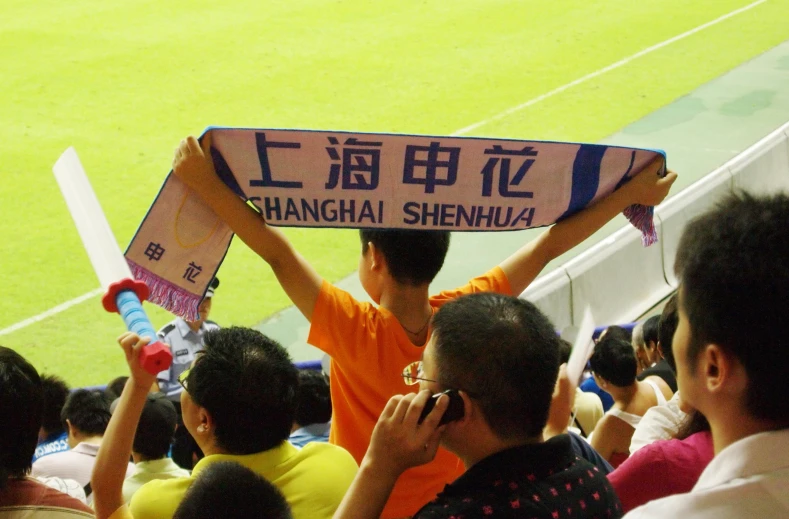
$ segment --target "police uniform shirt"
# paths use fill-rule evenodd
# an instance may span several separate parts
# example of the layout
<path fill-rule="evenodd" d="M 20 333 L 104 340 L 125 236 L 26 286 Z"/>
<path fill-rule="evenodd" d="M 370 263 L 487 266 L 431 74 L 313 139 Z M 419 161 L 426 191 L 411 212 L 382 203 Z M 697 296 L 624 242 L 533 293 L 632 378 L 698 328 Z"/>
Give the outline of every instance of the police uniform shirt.
<path fill-rule="evenodd" d="M 189 326 L 186 321 L 179 317 L 162 328 L 158 333 L 159 339 L 169 345 L 173 356 L 173 360 L 170 368 L 159 373 L 157 377 L 160 389 L 170 400 L 179 401 L 182 388 L 178 381 L 180 374 L 191 366 L 196 354 L 203 349 L 203 336 L 208 331 L 221 328 L 213 321 L 205 321 L 197 332 L 193 331 Z"/>

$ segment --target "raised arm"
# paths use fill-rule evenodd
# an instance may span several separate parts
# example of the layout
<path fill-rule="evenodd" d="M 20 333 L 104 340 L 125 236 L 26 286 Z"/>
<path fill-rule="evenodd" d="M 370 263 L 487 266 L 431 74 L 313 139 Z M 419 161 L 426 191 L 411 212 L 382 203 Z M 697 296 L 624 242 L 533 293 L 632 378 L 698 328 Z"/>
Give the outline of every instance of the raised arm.
<path fill-rule="evenodd" d="M 652 206 L 659 204 L 666 196 L 677 175 L 671 171 L 663 178 L 658 177 L 658 172 L 663 168 L 663 157 L 658 157 L 631 180 L 619 189 L 576 214 L 550 227 L 537 238 L 524 246 L 500 264 L 509 281 L 514 295 L 518 295 L 527 288 L 549 262 L 584 241 L 626 208 L 633 204 Z"/>
<path fill-rule="evenodd" d="M 449 398 L 443 395 L 439 398 L 434 407 L 421 424 L 417 422 L 421 412 L 430 396 L 430 391 L 424 390 L 417 394 L 399 395 L 393 396 L 386 405 L 373 431 L 370 444 L 355 478 L 332 519 L 375 519 L 379 518 L 398 478 L 408 468 L 430 462 L 436 455 L 443 427 L 439 427 L 440 420 L 448 406 Z"/>
<path fill-rule="evenodd" d="M 195 137 L 191 136 L 181 142 L 173 161 L 173 173 L 201 197 L 206 204 L 226 223 L 239 238 L 270 265 L 280 284 L 296 307 L 310 320 L 323 281 L 319 275 L 293 247 L 282 232 L 268 225 L 262 215 L 249 206 L 221 181 L 214 171 L 213 163 L 204 150 L 210 149 L 210 133 L 203 138 L 203 150 Z"/>
<path fill-rule="evenodd" d="M 104 519 L 108 517 L 124 505 L 122 489 L 137 427 L 149 390 L 155 381 L 155 377 L 142 368 L 139 362 L 139 356 L 143 347 L 150 340 L 142 338 L 131 332 L 127 332 L 118 339 L 130 369 L 130 377 L 124 388 L 117 407 L 110 420 L 97 455 L 91 481 L 94 498 L 94 506 L 97 519 Z"/>

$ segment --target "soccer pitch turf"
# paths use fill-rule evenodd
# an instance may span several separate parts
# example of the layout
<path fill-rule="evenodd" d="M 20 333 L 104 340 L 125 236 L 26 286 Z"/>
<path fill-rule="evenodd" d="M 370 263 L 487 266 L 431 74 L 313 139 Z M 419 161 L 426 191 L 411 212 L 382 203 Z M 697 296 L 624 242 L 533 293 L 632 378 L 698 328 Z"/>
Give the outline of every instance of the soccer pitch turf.
<path fill-rule="evenodd" d="M 69 144 L 77 149 L 122 249 L 126 245 L 163 182 L 178 140 L 209 125 L 399 132 L 443 135 L 484 121 L 468 135 L 595 142 L 785 40 L 789 0 L 704 0 L 508 1 L 482 0 L 374 2 L 301 0 L 285 2 L 132 1 L 116 3 L 5 0 L 0 30 L 3 124 L 0 128 L 0 163 L 5 165 L 2 184 L 3 294 L 0 318 L 1 331 L 97 288 L 98 284 L 51 173 L 52 164 Z M 119 317 L 103 312 L 96 295 L 64 311 L 0 337 L 0 344 L 17 349 L 41 371 L 59 374 L 75 385 L 102 383 L 126 371 L 114 339 L 123 331 Z M 219 273 L 222 283 L 211 318 L 225 325 L 253 325 L 290 303 L 265 263 L 238 242 L 233 245 Z M 360 248 L 354 231 L 288 229 L 296 248 L 330 281 L 353 272 Z M 608 66 L 747 6 L 752 7 L 608 71 Z M 567 84 L 569 88 L 504 117 L 490 118 Z M 172 318 L 158 308 L 145 305 L 156 328 Z M 602 69 L 600 74 L 575 86 L 571 82 Z"/>

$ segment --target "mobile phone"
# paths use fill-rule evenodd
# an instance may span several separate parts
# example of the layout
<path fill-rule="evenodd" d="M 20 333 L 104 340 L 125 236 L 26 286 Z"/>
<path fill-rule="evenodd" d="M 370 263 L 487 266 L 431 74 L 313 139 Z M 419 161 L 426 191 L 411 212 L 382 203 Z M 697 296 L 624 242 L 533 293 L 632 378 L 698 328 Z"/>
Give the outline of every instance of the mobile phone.
<path fill-rule="evenodd" d="M 421 424 L 434 407 L 438 399 L 442 395 L 447 395 L 449 398 L 449 404 L 438 425 L 443 425 L 447 423 L 461 419 L 464 415 L 464 404 L 462 399 L 457 390 L 450 389 L 434 395 L 427 401 L 418 421 Z"/>

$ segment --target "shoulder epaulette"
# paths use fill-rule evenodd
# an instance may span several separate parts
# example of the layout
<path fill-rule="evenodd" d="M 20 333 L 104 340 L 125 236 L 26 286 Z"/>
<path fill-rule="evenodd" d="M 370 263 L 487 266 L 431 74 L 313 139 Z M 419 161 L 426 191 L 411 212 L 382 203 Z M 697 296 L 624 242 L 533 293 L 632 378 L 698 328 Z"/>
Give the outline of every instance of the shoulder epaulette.
<path fill-rule="evenodd" d="M 170 332 L 176 328 L 176 325 L 173 323 L 172 323 L 165 325 L 162 329 L 161 328 L 157 334 L 159 337 L 163 337 L 170 333 Z"/>

